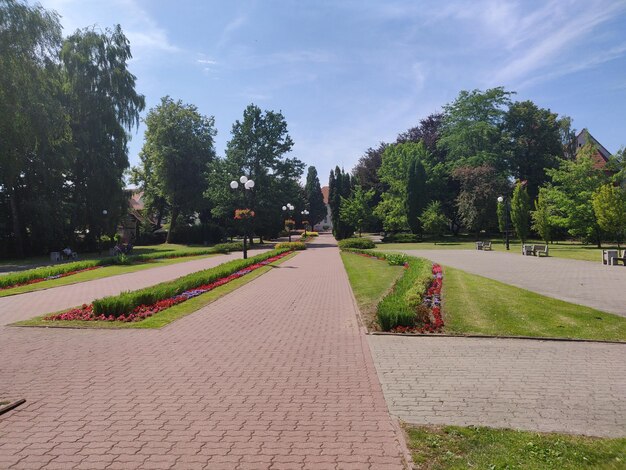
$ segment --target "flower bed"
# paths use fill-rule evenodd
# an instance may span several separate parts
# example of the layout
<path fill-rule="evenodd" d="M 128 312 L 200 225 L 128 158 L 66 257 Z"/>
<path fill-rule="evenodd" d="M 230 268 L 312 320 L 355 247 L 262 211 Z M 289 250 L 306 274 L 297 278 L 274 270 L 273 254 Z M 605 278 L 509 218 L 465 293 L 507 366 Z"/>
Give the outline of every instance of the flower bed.
<path fill-rule="evenodd" d="M 399 253 L 385 253 L 355 249 L 344 249 L 343 251 L 350 252 L 357 255 L 382 261 L 386 261 L 391 265 L 403 265 L 405 269 L 403 276 L 398 280 L 389 294 L 382 299 L 377 308 L 377 317 L 379 325 L 383 330 L 398 333 L 431 333 L 440 332 L 444 325 L 441 309 L 441 292 L 443 281 L 443 274 L 441 266 L 437 264 L 424 265 L 422 260 Z"/>
<path fill-rule="evenodd" d="M 162 252 L 138 255 L 128 255 L 108 257 L 97 260 L 87 260 L 68 263 L 56 266 L 37 268 L 3 276 L 0 276 L 0 291 L 69 276 L 106 266 L 119 265 L 141 264 L 161 259 L 167 259 L 197 256 L 219 253 L 228 253 L 232 251 L 241 251 L 244 245 L 239 242 L 217 244 L 207 249 L 192 251 Z"/>
<path fill-rule="evenodd" d="M 89 305 L 85 304 L 78 308 L 72 309 L 65 312 L 44 317 L 44 320 L 51 321 L 69 321 L 73 320 L 90 321 L 106 321 L 135 322 L 143 320 L 163 310 L 210 291 L 220 286 L 224 285 L 253 271 L 276 261 L 292 253 L 292 251 L 284 251 L 268 258 L 251 264 L 228 275 L 211 282 L 184 291 L 171 297 L 159 300 L 149 305 L 142 304 L 137 306 L 130 311 L 120 314 L 97 313 L 94 309 L 94 304 Z"/>
<path fill-rule="evenodd" d="M 0 287 L 0 291 L 11 289 L 23 286 L 42 282 L 50 280 L 54 280 L 88 271 L 94 270 L 103 267 L 101 266 L 94 266 L 67 272 L 48 276 L 47 277 L 30 279 L 30 280 L 23 282 L 6 286 L 7 287 Z"/>

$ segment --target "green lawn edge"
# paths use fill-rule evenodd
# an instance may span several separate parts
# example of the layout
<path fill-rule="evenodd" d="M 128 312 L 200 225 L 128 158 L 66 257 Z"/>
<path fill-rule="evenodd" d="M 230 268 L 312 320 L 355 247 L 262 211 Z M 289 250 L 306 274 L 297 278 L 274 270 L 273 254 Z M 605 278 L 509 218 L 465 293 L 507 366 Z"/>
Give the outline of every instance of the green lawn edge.
<path fill-rule="evenodd" d="M 605 469 L 626 469 L 626 438 L 600 438 L 557 433 L 548 433 L 479 427 L 443 426 L 415 426 L 404 424 L 403 427 L 407 437 L 407 444 L 411 453 L 415 467 L 420 470 L 458 470 L 470 468 L 485 469 L 523 469 L 550 470 L 554 469 L 575 470 L 584 468 Z"/>
<path fill-rule="evenodd" d="M 184 257 L 166 258 L 158 259 L 148 262 L 129 265 L 114 265 L 106 266 L 57 279 L 27 285 L 4 290 L 0 291 L 0 298 L 9 296 L 38 291 L 100 279 L 125 274 L 131 273 L 153 268 L 159 267 L 221 255 L 221 253 L 215 253 L 204 255 L 196 255 Z"/>
<path fill-rule="evenodd" d="M 599 310 L 546 296 L 527 290 L 457 269 L 444 266 L 442 304 L 445 326 L 444 332 L 449 334 L 549 338 L 603 341 L 626 341 L 626 318 Z"/>
<path fill-rule="evenodd" d="M 130 322 L 84 321 L 46 321 L 42 319 L 54 313 L 49 313 L 27 320 L 17 322 L 9 325 L 15 327 L 73 328 L 82 329 L 159 329 L 173 322 L 190 314 L 228 294 L 275 268 L 282 263 L 294 257 L 299 252 L 294 252 L 289 255 L 263 267 L 203 294 L 162 311 L 140 322 Z"/>

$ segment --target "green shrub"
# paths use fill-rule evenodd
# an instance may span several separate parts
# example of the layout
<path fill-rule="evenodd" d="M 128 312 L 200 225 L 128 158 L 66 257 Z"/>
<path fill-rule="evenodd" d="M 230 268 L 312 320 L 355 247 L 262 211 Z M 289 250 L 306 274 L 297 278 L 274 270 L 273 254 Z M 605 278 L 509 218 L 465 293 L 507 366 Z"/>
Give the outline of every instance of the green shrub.
<path fill-rule="evenodd" d="M 408 257 L 408 267 L 400 278 L 396 282 L 391 292 L 384 298 L 381 301 L 377 307 L 377 318 L 380 325 L 384 331 L 388 331 L 397 326 L 415 326 L 417 318 L 417 309 L 422 304 L 423 298 L 432 280 L 431 266 L 429 262 L 423 259 Z"/>
<path fill-rule="evenodd" d="M 291 250 L 291 248 L 282 248 L 263 253 L 248 259 L 240 259 L 231 261 L 209 269 L 189 274 L 180 278 L 135 291 L 122 293 L 118 295 L 101 298 L 92 302 L 93 310 L 96 315 L 112 315 L 116 317 L 129 313 L 135 308 L 141 305 L 151 305 L 161 300 L 170 298 L 205 284 L 209 284 L 221 278 L 226 277 L 242 269 L 277 255 Z"/>
<path fill-rule="evenodd" d="M 303 242 L 299 241 L 295 241 L 293 242 L 281 242 L 275 245 L 276 250 L 277 249 L 283 249 L 296 250 L 298 251 L 307 249 L 306 248 L 306 244 Z"/>
<path fill-rule="evenodd" d="M 352 248 L 367 249 L 375 248 L 376 247 L 373 241 L 367 238 L 346 238 L 348 239 L 340 240 L 338 244 L 340 249 Z"/>
<path fill-rule="evenodd" d="M 410 233 L 392 233 L 386 235 L 382 240 L 383 243 L 412 243 L 420 241 L 417 235 Z"/>
<path fill-rule="evenodd" d="M 406 254 L 400 253 L 389 253 L 385 255 L 385 258 L 390 266 L 401 266 L 408 262 L 408 257 Z"/>

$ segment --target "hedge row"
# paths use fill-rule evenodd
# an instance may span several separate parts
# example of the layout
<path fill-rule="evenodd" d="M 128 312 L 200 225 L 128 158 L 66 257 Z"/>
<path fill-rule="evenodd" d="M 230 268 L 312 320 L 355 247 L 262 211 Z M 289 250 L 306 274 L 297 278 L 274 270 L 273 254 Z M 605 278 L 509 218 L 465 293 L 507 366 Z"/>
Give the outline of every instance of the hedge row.
<path fill-rule="evenodd" d="M 292 250 L 298 250 L 296 251 L 304 250 L 306 249 L 306 245 L 304 242 L 300 241 L 295 241 L 293 242 L 281 242 L 276 244 L 275 247 L 277 249 L 282 249 L 286 248 Z"/>
<path fill-rule="evenodd" d="M 390 233 L 385 235 L 385 236 L 382 240 L 383 243 L 413 243 L 421 241 L 417 235 L 410 233 Z"/>
<path fill-rule="evenodd" d="M 189 274 L 180 278 L 135 291 L 123 292 L 119 295 L 106 297 L 92 301 L 94 315 L 112 315 L 116 317 L 132 312 L 137 307 L 141 305 L 151 305 L 159 301 L 176 296 L 184 292 L 215 281 L 228 276 L 247 267 L 261 262 L 267 259 L 291 250 L 290 248 L 282 248 L 269 251 L 247 259 L 234 260 L 209 269 Z"/>
<path fill-rule="evenodd" d="M 148 261 L 167 258 L 198 256 L 219 253 L 227 253 L 231 251 L 241 251 L 243 247 L 241 242 L 219 244 L 200 250 L 196 250 L 164 251 L 155 253 L 136 255 L 115 256 L 94 260 L 88 260 L 72 262 L 54 266 L 37 268 L 11 274 L 0 276 L 0 288 L 8 288 L 17 285 L 24 284 L 37 279 L 43 279 L 89 268 L 95 267 L 146 262 Z"/>
<path fill-rule="evenodd" d="M 375 243 L 371 240 L 367 238 L 349 238 L 341 240 L 338 244 L 340 249 L 352 248 L 367 249 L 374 248 L 376 247 Z"/>
<path fill-rule="evenodd" d="M 410 257 L 401 253 L 384 253 L 375 251 L 356 249 L 345 249 L 342 251 L 358 254 L 363 254 L 385 260 L 391 265 L 405 265 L 406 269 L 401 277 L 397 280 L 389 294 L 381 300 L 377 307 L 377 319 L 383 331 L 388 331 L 397 326 L 405 326 L 410 327 L 415 326 L 418 319 L 418 312 L 433 278 L 432 273 L 432 266 L 430 262 L 421 258 Z"/>

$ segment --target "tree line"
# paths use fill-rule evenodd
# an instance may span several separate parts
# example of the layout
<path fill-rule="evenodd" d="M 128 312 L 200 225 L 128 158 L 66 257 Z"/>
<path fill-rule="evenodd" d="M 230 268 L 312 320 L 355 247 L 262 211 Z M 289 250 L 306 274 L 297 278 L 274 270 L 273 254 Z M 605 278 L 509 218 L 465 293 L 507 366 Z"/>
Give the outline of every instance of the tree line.
<path fill-rule="evenodd" d="M 290 216 L 302 224 L 301 210 L 308 209 L 307 221 L 312 225 L 324 218 L 326 212 L 315 167 L 309 167 L 304 188 L 299 182 L 305 167 L 304 163 L 287 155 L 294 145 L 281 112 L 263 111 L 253 104 L 246 108 L 242 119 L 234 122 L 224 158 L 217 156 L 214 146 L 216 132 L 214 117 L 201 115 L 196 106 L 166 96 L 145 116 L 146 132 L 138 167 L 130 169 L 127 144 L 145 106 L 145 98 L 136 89 L 136 78 L 128 69 L 128 61 L 132 58 L 130 44 L 119 25 L 109 29 L 83 28 L 64 38 L 58 15 L 52 11 L 17 0 L 0 0 L 0 255 L 20 257 L 26 254 L 43 254 L 69 245 L 88 250 L 95 250 L 103 237 L 113 237 L 120 221 L 127 213 L 130 193 L 126 189 L 126 176 L 143 191 L 146 205 L 143 233 L 148 236 L 167 222 L 167 240 L 186 242 L 217 241 L 242 229 L 233 219 L 235 209 L 247 207 L 256 211 L 251 230 L 260 237 L 274 237 L 284 229 L 284 218 Z M 241 175 L 253 179 L 256 184 L 253 191 L 233 191 L 227 184 Z M 295 214 L 282 214 L 281 207 L 288 202 L 296 207 Z"/>
<path fill-rule="evenodd" d="M 595 156 L 597 150 L 591 138 L 579 149 L 571 118 L 540 107 L 531 101 L 514 101 L 516 93 L 498 87 L 485 90 L 461 91 L 454 101 L 443 106 L 442 112 L 429 115 L 416 126 L 400 134 L 394 143 L 381 142 L 377 147 L 367 149 L 349 175 L 339 167 L 331 172 L 331 207 L 337 223 L 335 233 L 338 238 L 349 236 L 355 231 L 410 232 L 417 240 L 425 234 L 440 236 L 445 232 L 457 235 L 463 231 L 479 236 L 482 231 L 504 231 L 507 216 L 518 237 L 525 240 L 533 233 L 547 241 L 571 237 L 599 244 L 606 239 L 621 240 L 626 229 L 623 182 L 625 174 L 624 148 L 618 152 L 603 167 L 598 165 Z M 500 195 L 505 200 L 498 204 Z"/>

